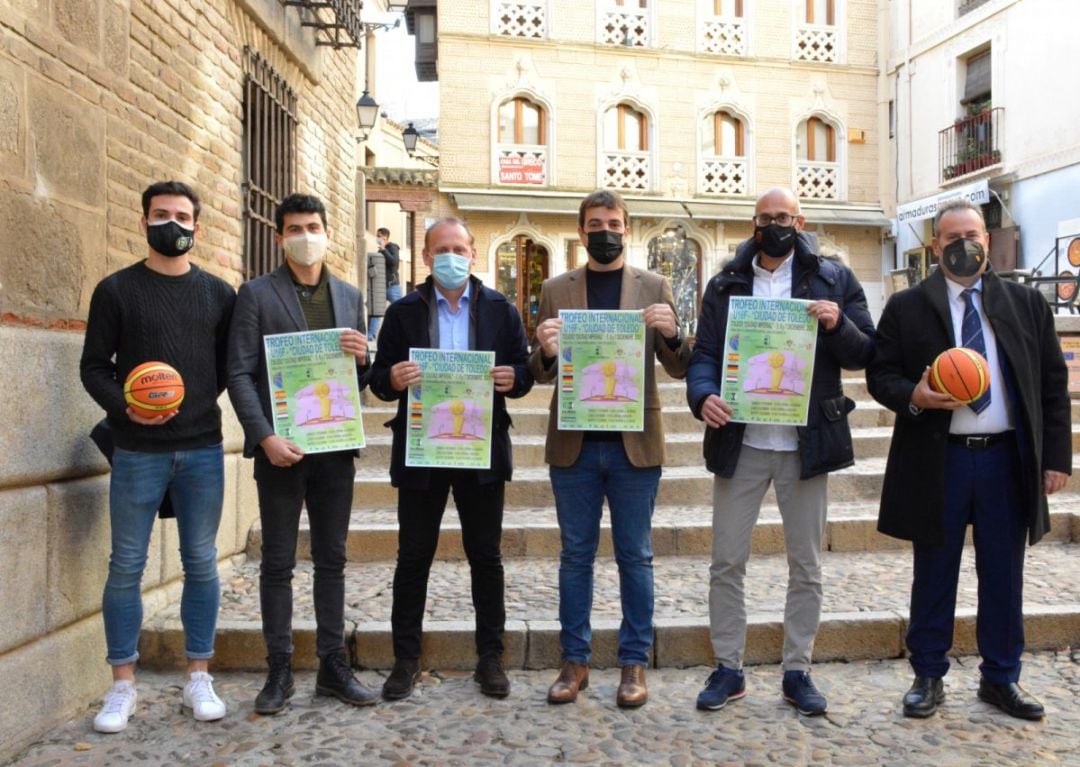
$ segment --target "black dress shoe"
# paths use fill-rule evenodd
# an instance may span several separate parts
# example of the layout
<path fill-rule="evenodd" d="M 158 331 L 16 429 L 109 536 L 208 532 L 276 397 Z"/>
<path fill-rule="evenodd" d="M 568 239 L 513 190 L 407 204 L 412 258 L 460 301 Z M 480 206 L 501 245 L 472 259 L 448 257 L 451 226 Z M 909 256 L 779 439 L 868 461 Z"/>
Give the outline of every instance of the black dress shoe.
<path fill-rule="evenodd" d="M 510 692 L 510 682 L 503 668 L 501 660 L 498 656 L 489 655 L 480 658 L 474 674 L 474 679 L 479 683 L 482 694 L 497 698 L 506 698 Z"/>
<path fill-rule="evenodd" d="M 382 690 L 382 697 L 387 700 L 398 700 L 406 698 L 412 693 L 415 684 L 421 674 L 418 659 L 397 659 L 391 673 L 384 683 Z"/>
<path fill-rule="evenodd" d="M 291 655 L 287 654 L 272 655 L 267 658 L 269 669 L 267 679 L 263 687 L 258 694 L 254 703 L 254 711 L 259 714 L 266 715 L 278 713 L 284 709 L 287 701 L 294 693 L 294 684 L 291 666 Z"/>
<path fill-rule="evenodd" d="M 373 705 L 377 701 L 378 695 L 375 691 L 363 685 L 354 677 L 351 669 L 341 654 L 334 654 L 321 659 L 316 682 L 316 694 L 334 697 L 350 705 L 359 706 Z"/>
<path fill-rule="evenodd" d="M 905 717 L 926 718 L 932 716 L 936 711 L 938 706 L 945 701 L 945 696 L 942 678 L 935 678 L 916 676 L 912 685 L 903 698 L 903 713 Z"/>
<path fill-rule="evenodd" d="M 978 699 L 997 707 L 1011 716 L 1028 720 L 1041 720 L 1045 714 L 1044 707 L 1037 699 L 1026 692 L 1016 683 L 994 684 L 982 677 L 978 691 Z"/>

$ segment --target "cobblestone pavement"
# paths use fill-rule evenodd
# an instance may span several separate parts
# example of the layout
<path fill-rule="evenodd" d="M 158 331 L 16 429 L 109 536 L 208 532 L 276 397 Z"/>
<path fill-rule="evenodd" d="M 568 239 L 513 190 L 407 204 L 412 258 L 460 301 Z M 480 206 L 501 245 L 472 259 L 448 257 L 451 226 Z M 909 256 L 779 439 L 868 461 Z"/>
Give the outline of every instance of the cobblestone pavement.
<path fill-rule="evenodd" d="M 824 612 L 895 611 L 907 612 L 911 577 L 911 553 L 902 550 L 867 553 L 827 552 L 824 556 Z M 507 619 L 532 620 L 557 620 L 558 597 L 558 558 L 505 560 Z M 707 617 L 708 560 L 704 557 L 672 556 L 654 560 L 656 617 Z M 1075 544 L 1043 543 L 1028 550 L 1025 572 L 1024 597 L 1027 605 L 1080 604 L 1080 580 L 1060 579 L 1061 572 L 1069 572 L 1080 549 Z M 346 619 L 358 622 L 389 620 L 394 563 L 349 564 L 346 574 Z M 459 620 L 473 614 L 466 561 L 435 561 L 431 572 L 426 618 L 430 620 Z M 787 563 L 783 554 L 752 557 L 746 576 L 746 602 L 755 613 L 783 613 L 786 593 Z M 239 563 L 222 581 L 221 621 L 259 620 L 258 579 L 259 561 L 238 559 Z M 617 569 L 611 557 L 597 560 L 593 617 L 620 618 Z M 295 615 L 306 618 L 312 617 L 312 563 L 298 562 L 294 579 Z M 978 601 L 973 551 L 969 546 L 964 555 L 957 601 L 959 607 L 974 607 Z M 153 618 L 179 618 L 178 600 Z"/>
<path fill-rule="evenodd" d="M 252 701 L 262 681 L 258 674 L 222 674 L 215 684 L 231 710 L 221 723 L 197 723 L 181 712 L 178 675 L 148 672 L 141 676 L 139 706 L 125 733 L 101 736 L 90 729 L 94 707 L 23 752 L 12 764 L 22 767 L 63 767 L 69 765 L 317 765 L 445 765 L 450 766 L 584 764 L 599 765 L 762 765 L 889 765 L 917 767 L 1080 765 L 1080 706 L 1080 653 L 1038 653 L 1025 658 L 1024 685 L 1043 700 L 1049 716 L 1038 724 L 1012 719 L 976 700 L 977 660 L 960 659 L 946 680 L 947 699 L 935 718 L 909 721 L 900 714 L 899 698 L 911 680 L 907 662 L 897 660 L 817 665 L 814 677 L 831 702 L 827 717 L 802 719 L 778 696 L 779 667 L 756 666 L 747 670 L 749 696 L 718 712 L 697 712 L 693 701 L 709 669 L 663 669 L 649 672 L 651 701 L 640 710 L 622 711 L 614 705 L 617 671 L 596 671 L 577 703 L 553 708 L 543 699 L 554 672 L 510 672 L 514 688 L 508 700 L 484 699 L 467 674 L 428 674 L 411 699 L 359 710 L 313 694 L 313 673 L 299 674 L 293 705 L 277 717 L 260 717 L 252 713 Z M 381 684 L 381 675 L 366 671 L 360 676 L 367 684 Z"/>

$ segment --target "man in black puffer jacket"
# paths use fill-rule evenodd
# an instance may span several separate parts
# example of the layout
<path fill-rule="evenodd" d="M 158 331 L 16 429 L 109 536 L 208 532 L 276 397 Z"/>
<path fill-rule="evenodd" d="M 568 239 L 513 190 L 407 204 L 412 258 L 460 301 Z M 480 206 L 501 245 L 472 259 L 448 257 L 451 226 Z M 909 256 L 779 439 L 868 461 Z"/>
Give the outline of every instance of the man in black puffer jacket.
<path fill-rule="evenodd" d="M 743 584 L 753 528 L 770 481 L 775 487 L 784 527 L 789 569 L 783 654 L 783 695 L 803 715 L 821 715 L 828 704 L 810 679 L 809 670 L 822 601 L 820 549 L 826 519 L 827 472 L 853 465 L 854 455 L 847 414 L 855 404 L 842 393 L 840 370 L 862 368 L 872 359 L 874 330 L 861 285 L 848 267 L 813 253 L 807 239 L 799 234 L 805 222 L 793 192 L 777 187 L 760 196 L 755 207 L 755 236 L 739 246 L 735 258 L 710 281 L 704 295 L 696 343 L 687 376 L 687 399 L 692 412 L 707 424 L 704 445 L 705 464 L 714 475 L 713 551 L 710 572 L 710 622 L 712 643 L 717 666 L 697 700 L 698 709 L 715 710 L 745 694 L 742 664 L 746 633 L 746 613 Z M 798 426 L 731 423 L 732 409 L 720 396 L 725 365 L 723 348 L 731 296 L 809 299 L 808 312 L 820 320 L 807 424 Z"/>

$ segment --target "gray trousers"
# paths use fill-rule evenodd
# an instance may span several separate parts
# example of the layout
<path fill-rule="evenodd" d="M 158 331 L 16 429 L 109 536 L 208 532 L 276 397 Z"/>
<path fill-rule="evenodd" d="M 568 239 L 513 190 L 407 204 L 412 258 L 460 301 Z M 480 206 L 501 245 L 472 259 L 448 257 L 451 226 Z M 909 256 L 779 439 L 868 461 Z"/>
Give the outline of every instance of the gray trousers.
<path fill-rule="evenodd" d="M 783 670 L 809 670 L 822 604 L 821 546 L 826 520 L 827 498 L 827 474 L 804 480 L 799 479 L 801 461 L 798 452 L 760 450 L 743 445 L 733 478 L 729 479 L 716 476 L 714 480 L 713 540 L 709 600 L 711 640 L 716 663 L 735 670 L 742 667 L 747 629 L 747 614 L 743 584 L 751 549 L 752 534 L 768 484 L 773 483 L 783 523 L 788 564 L 788 581 L 784 621 Z"/>

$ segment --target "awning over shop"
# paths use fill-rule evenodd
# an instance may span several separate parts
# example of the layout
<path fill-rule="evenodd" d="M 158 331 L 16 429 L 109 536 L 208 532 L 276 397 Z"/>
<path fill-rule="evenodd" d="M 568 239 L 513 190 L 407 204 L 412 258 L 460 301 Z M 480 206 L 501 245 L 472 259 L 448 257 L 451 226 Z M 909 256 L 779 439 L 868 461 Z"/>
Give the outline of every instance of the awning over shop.
<path fill-rule="evenodd" d="M 754 201 L 710 200 L 699 199 L 686 201 L 625 196 L 632 218 L 686 218 L 698 220 L 747 221 L 753 216 Z M 443 189 L 461 211 L 476 211 L 570 215 L 576 216 L 582 197 L 578 195 L 503 194 L 449 190 Z M 803 210 L 809 224 L 870 226 L 888 228 L 891 222 L 880 209 L 842 205 L 804 205 Z"/>

